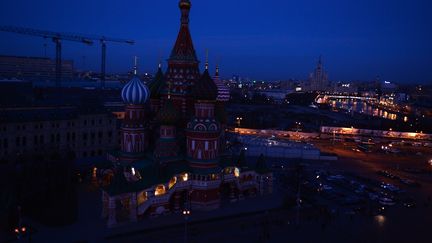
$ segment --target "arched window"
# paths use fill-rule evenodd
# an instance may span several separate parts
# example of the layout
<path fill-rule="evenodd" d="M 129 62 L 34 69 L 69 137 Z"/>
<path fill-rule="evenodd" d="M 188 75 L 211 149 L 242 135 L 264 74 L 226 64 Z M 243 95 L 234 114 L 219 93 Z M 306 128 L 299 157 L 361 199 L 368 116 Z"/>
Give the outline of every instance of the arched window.
<path fill-rule="evenodd" d="M 216 131 L 217 129 L 217 125 L 216 124 L 212 124 L 209 126 L 209 130 L 212 131 Z"/>
<path fill-rule="evenodd" d="M 240 172 L 239 168 L 236 167 L 234 170 L 234 175 L 235 177 L 239 177 L 240 176 Z"/>
<path fill-rule="evenodd" d="M 147 202 L 148 196 L 148 195 L 146 191 L 143 192 L 138 194 L 137 201 L 138 205 L 139 205 L 145 202 L 146 200 Z"/>
<path fill-rule="evenodd" d="M 170 189 L 175 185 L 177 181 L 177 177 L 173 177 L 169 182 L 169 189 Z"/>
<path fill-rule="evenodd" d="M 205 131 L 206 129 L 206 127 L 202 124 L 197 124 L 196 126 L 195 124 L 194 130 L 201 131 Z"/>
<path fill-rule="evenodd" d="M 185 173 L 181 175 L 182 180 L 184 181 L 188 181 L 189 177 L 190 176 L 186 173 Z"/>
<path fill-rule="evenodd" d="M 158 185 L 155 190 L 155 196 L 157 196 L 164 195 L 166 193 L 165 186 L 163 185 Z"/>

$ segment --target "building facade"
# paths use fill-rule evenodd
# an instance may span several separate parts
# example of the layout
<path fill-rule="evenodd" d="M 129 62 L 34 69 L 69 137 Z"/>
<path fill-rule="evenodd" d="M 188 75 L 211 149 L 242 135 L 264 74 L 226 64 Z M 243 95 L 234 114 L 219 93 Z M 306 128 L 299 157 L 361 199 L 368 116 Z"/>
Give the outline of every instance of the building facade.
<path fill-rule="evenodd" d="M 69 151 L 73 153 L 77 159 L 92 157 L 101 156 L 118 147 L 116 119 L 112 114 L 105 112 L 87 112 L 73 106 L 54 106 L 52 107 L 22 107 L 0 108 L 0 153 L 0 160 L 11 161 L 24 157 L 43 156 L 49 156 L 53 153 L 57 153 L 65 151 Z"/>
<path fill-rule="evenodd" d="M 47 58 L 37 57 L 9 56 L 0 56 L 0 78 L 28 80 L 29 81 L 38 81 L 55 80 L 55 60 Z M 73 61 L 69 60 L 62 60 L 62 80 L 72 80 L 74 76 L 74 65 Z"/>
<path fill-rule="evenodd" d="M 313 73 L 310 74 L 310 87 L 311 91 L 327 91 L 329 87 L 329 84 L 328 75 L 324 69 L 321 56 L 320 56 L 316 67 Z"/>
<path fill-rule="evenodd" d="M 260 194 L 271 193 L 272 187 L 272 173 L 268 169 L 263 157 L 253 163 L 247 164 L 242 156 L 233 156 L 225 151 L 225 143 L 224 132 L 226 120 L 224 110 L 225 97 L 218 99 L 221 95 L 226 95 L 209 75 L 209 64 L 206 60 L 204 73 L 199 71 L 199 64 L 189 30 L 189 13 L 192 6 L 190 0 L 180 0 L 179 5 L 181 13 L 181 20 L 179 33 L 170 57 L 167 70 L 163 73 L 160 65 L 154 80 L 147 86 L 138 76 L 135 68 L 135 75 L 122 89 L 122 98 L 125 104 L 125 117 L 121 130 L 121 149 L 107 154 L 108 164 L 103 168 L 98 168 L 98 175 L 102 188 L 102 217 L 107 219 L 108 226 L 112 227 L 122 221 L 135 221 L 144 217 L 178 212 L 182 210 L 210 210 L 220 207 L 221 198 L 226 197 L 233 201 L 249 196 Z"/>
<path fill-rule="evenodd" d="M 213 79 L 217 86 L 218 90 L 218 92 L 217 101 L 222 102 L 228 102 L 230 99 L 230 90 L 228 86 L 229 85 L 226 85 L 220 77 L 220 75 L 219 70 L 220 72 L 219 66 L 216 66 L 216 71 L 214 76 Z"/>

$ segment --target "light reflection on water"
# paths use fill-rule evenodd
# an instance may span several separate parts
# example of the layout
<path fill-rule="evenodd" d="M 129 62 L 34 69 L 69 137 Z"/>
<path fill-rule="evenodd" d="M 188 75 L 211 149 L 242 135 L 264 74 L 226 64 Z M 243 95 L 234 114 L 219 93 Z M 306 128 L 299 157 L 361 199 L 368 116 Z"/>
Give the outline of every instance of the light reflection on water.
<path fill-rule="evenodd" d="M 343 109 L 351 112 L 351 111 L 372 116 L 380 117 L 386 119 L 393 120 L 397 120 L 399 116 L 395 113 L 390 112 L 376 108 L 362 101 L 348 100 L 333 100 L 328 103 L 334 108 Z M 408 117 L 404 116 L 403 119 L 404 122 L 408 122 Z"/>

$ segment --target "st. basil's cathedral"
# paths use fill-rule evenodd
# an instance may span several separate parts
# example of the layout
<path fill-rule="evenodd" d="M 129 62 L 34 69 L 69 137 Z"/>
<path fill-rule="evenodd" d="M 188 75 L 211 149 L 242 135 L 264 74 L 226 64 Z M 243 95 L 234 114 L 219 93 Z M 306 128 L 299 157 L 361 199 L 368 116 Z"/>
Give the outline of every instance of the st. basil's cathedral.
<path fill-rule="evenodd" d="M 248 197 L 270 193 L 272 189 L 272 174 L 266 165 L 262 157 L 253 163 L 247 163 L 244 156 L 231 154 L 226 148 L 225 130 L 226 126 L 225 104 L 229 99 L 229 90 L 220 80 L 218 67 L 213 79 L 210 74 L 208 61 L 206 61 L 204 73 L 200 73 L 198 61 L 189 29 L 189 13 L 192 6 L 190 0 L 180 0 L 179 5 L 181 12 L 181 23 L 178 36 L 168 61 L 168 68 L 164 74 L 160 64 L 154 80 L 147 84 L 140 80 L 135 66 L 134 76 L 122 89 L 121 96 L 125 105 L 125 116 L 121 126 L 121 150 L 108 153 L 109 166 L 103 170 L 104 184 L 102 188 L 102 217 L 107 219 L 108 228 L 122 222 L 135 221 L 149 217 L 188 210 L 210 210 L 220 208 L 222 200 L 235 201 Z"/>

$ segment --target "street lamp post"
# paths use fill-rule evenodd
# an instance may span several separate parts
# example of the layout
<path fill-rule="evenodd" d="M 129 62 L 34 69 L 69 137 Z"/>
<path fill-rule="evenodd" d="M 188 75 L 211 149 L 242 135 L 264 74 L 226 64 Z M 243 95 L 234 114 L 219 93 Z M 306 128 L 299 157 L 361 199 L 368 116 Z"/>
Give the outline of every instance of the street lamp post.
<path fill-rule="evenodd" d="M 27 232 L 27 228 L 23 226 L 21 227 L 15 228 L 14 231 L 16 235 L 16 237 L 19 241 L 22 237 L 25 237 L 25 235 Z M 29 236 L 29 242 L 31 242 L 31 236 Z"/>
<path fill-rule="evenodd" d="M 191 195 L 193 191 L 192 189 L 191 191 L 187 192 L 186 199 L 186 203 L 185 208 L 182 213 L 184 217 L 185 221 L 184 232 L 184 243 L 187 243 L 188 239 L 187 240 L 188 236 L 187 232 L 188 226 L 188 220 L 191 213 Z"/>
<path fill-rule="evenodd" d="M 236 117 L 236 119 L 238 127 L 242 126 L 241 125 L 241 121 L 244 119 L 241 117 Z"/>
<path fill-rule="evenodd" d="M 187 226 L 188 218 L 191 212 L 189 211 L 191 210 L 183 210 L 183 214 L 185 219 L 184 234 L 184 242 L 187 243 Z"/>

